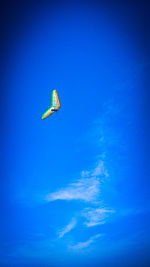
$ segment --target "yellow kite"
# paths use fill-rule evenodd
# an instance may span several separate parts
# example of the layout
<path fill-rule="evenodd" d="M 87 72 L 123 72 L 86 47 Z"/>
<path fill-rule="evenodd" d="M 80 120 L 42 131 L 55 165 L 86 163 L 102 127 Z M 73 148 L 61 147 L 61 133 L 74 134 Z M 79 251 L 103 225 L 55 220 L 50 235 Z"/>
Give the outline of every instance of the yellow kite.
<path fill-rule="evenodd" d="M 51 107 L 42 115 L 42 119 L 45 119 L 46 118 L 56 111 L 58 111 L 58 110 L 60 107 L 60 103 L 57 91 L 55 90 L 52 91 L 52 92 Z"/>

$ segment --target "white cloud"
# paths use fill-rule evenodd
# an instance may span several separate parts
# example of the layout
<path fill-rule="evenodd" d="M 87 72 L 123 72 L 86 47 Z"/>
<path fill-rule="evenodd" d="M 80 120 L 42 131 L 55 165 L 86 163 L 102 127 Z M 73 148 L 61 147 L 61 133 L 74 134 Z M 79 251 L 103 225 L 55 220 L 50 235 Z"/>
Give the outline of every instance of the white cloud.
<path fill-rule="evenodd" d="M 89 171 L 85 171 L 84 169 L 81 173 L 81 176 L 84 177 L 91 177 L 89 176 L 93 177 L 97 177 L 102 176 L 108 177 L 108 175 L 109 177 L 108 172 L 104 164 L 104 161 L 102 160 L 100 160 L 95 168 L 94 168 Z"/>
<path fill-rule="evenodd" d="M 76 182 L 71 184 L 67 187 L 63 189 L 61 189 L 55 192 L 51 193 L 46 196 L 47 201 L 64 200 L 81 200 L 87 202 L 94 202 L 97 198 L 99 194 L 99 189 L 100 183 L 99 178 L 93 177 L 91 178 L 82 178 L 80 179 Z"/>
<path fill-rule="evenodd" d="M 108 209 L 102 208 L 86 208 L 82 214 L 86 219 L 87 220 L 84 224 L 88 227 L 94 226 L 102 224 L 103 224 L 107 221 L 105 221 L 106 217 L 107 217 L 111 214 L 115 212 L 116 211 Z"/>
<path fill-rule="evenodd" d="M 105 168 L 103 160 L 100 160 L 95 168 L 94 168 L 89 171 L 83 170 L 81 173 L 81 178 L 79 179 L 75 182 L 64 188 L 60 189 L 56 192 L 50 193 L 46 196 L 46 200 L 48 201 L 63 200 L 81 200 L 87 202 L 94 202 L 98 200 L 100 189 L 100 177 L 107 177 L 108 175 L 107 169 Z"/>
<path fill-rule="evenodd" d="M 92 243 L 94 242 L 94 240 L 102 236 L 101 234 L 97 234 L 97 235 L 91 237 L 91 238 L 84 242 L 80 242 L 75 245 L 70 245 L 69 248 L 76 250 L 86 248 Z"/>
<path fill-rule="evenodd" d="M 77 223 L 75 218 L 72 218 L 71 222 L 67 225 L 60 231 L 59 232 L 59 238 L 61 238 L 67 233 L 71 231 L 76 225 L 76 223 Z"/>
<path fill-rule="evenodd" d="M 98 164 L 96 168 L 92 171 L 92 176 L 96 176 L 105 175 L 103 176 L 108 177 L 109 176 L 107 171 L 104 165 L 104 161 L 101 160 Z"/>

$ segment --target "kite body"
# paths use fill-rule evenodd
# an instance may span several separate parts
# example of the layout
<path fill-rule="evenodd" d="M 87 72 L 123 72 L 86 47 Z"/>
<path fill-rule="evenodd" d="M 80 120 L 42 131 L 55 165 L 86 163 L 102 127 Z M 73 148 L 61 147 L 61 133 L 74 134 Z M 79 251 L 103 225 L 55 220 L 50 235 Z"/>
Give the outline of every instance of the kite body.
<path fill-rule="evenodd" d="M 57 112 L 60 107 L 60 103 L 58 95 L 56 90 L 53 90 L 52 93 L 51 107 L 42 115 L 42 119 L 44 119 L 51 115 L 52 114 L 53 114 L 56 110 Z"/>

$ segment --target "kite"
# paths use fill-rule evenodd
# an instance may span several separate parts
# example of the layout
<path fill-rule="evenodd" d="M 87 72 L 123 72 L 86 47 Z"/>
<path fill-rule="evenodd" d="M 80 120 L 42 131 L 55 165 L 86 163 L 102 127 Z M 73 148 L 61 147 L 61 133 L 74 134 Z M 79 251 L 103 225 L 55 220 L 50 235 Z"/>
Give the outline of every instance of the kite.
<path fill-rule="evenodd" d="M 51 107 L 42 115 L 42 119 L 45 119 L 46 118 L 52 114 L 56 111 L 57 112 L 60 107 L 60 103 L 57 91 L 55 90 L 52 91 L 52 92 Z"/>

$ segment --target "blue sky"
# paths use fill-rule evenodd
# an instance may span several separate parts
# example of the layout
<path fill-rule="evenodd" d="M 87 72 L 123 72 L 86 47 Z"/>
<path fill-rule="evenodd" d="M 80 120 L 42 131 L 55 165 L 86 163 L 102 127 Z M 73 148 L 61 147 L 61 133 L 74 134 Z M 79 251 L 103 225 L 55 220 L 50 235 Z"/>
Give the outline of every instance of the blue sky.
<path fill-rule="evenodd" d="M 97 2 L 75 2 L 69 3 L 61 1 L 56 4 L 49 2 L 24 3 L 4 6 L 4 14 L 9 15 L 8 22 L 5 17 L 1 17 L 4 22 L 3 35 L 3 68 L 1 86 L 4 98 L 1 106 L 3 110 L 2 127 L 2 157 L 1 202 L 2 213 L 1 230 L 2 240 L 0 258 L 1 266 L 142 266 L 148 266 L 150 260 L 149 255 L 150 236 L 149 227 L 149 166 L 148 162 L 149 150 L 149 126 L 148 122 L 149 114 L 148 102 L 149 96 L 148 90 L 149 84 L 148 76 L 149 70 L 148 27 L 149 23 L 146 5 L 134 7 L 133 3 L 127 4 L 123 0 L 121 4 L 107 2 L 105 5 Z M 40 117 L 51 104 L 51 93 L 53 89 L 57 89 L 61 105 L 60 111 L 43 121 Z M 140 13 L 145 10 L 145 17 Z"/>

